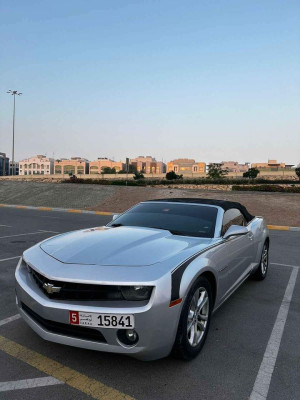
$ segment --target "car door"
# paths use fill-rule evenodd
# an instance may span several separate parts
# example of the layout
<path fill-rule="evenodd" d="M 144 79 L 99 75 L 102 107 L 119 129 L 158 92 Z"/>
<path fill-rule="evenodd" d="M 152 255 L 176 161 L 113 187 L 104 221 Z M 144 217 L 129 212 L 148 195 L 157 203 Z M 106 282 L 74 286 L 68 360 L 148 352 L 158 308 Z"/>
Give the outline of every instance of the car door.
<path fill-rule="evenodd" d="M 253 246 L 253 235 L 250 229 L 249 233 L 245 235 L 229 237 L 218 249 L 218 259 L 217 264 L 219 279 L 219 297 L 221 301 L 229 295 L 245 278 L 250 272 L 252 267 L 251 262 L 252 262 Z M 233 208 L 228 210 L 224 213 L 222 227 L 222 236 L 224 235 L 231 225 L 237 225 L 246 226 L 247 222 L 239 210 Z"/>

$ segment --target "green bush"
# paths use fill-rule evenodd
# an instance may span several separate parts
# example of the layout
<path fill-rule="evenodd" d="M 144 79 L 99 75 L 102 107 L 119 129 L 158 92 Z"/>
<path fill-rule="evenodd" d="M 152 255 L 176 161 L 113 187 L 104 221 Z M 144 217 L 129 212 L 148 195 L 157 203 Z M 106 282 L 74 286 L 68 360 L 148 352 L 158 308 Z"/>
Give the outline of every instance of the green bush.
<path fill-rule="evenodd" d="M 261 172 L 255 167 L 253 168 L 249 168 L 249 170 L 243 173 L 243 177 L 248 178 L 255 179 L 258 175 Z"/>
<path fill-rule="evenodd" d="M 273 186 L 277 184 L 292 184 L 296 186 L 300 186 L 300 181 L 282 180 L 276 180 L 272 181 L 261 179 L 248 179 L 244 178 L 236 179 L 222 178 L 218 179 L 200 178 L 182 178 L 174 180 L 161 179 L 157 178 L 150 179 L 148 178 L 135 180 L 131 178 L 127 180 L 127 186 L 144 186 L 169 185 L 174 183 L 187 185 L 191 184 L 200 186 L 203 185 L 235 185 L 233 186 L 242 185 L 251 185 L 255 186 L 265 184 L 269 186 Z M 74 176 L 62 181 L 65 183 L 100 184 L 98 185 L 126 185 L 126 179 L 113 179 L 93 178 L 89 178 L 85 179 Z"/>
<path fill-rule="evenodd" d="M 300 187 L 299 185 L 295 186 L 291 186 L 285 187 L 277 185 L 272 185 L 268 184 L 270 185 L 255 185 L 243 186 L 233 185 L 232 188 L 233 191 L 254 191 L 273 192 L 294 193 L 300 193 Z"/>
<path fill-rule="evenodd" d="M 134 181 L 135 180 L 145 179 L 144 174 L 141 172 L 135 172 L 134 176 L 133 177 Z"/>
<path fill-rule="evenodd" d="M 182 179 L 183 177 L 183 175 L 178 175 L 174 172 L 176 171 L 171 171 L 167 173 L 166 174 L 166 179 L 169 180 L 175 180 Z"/>

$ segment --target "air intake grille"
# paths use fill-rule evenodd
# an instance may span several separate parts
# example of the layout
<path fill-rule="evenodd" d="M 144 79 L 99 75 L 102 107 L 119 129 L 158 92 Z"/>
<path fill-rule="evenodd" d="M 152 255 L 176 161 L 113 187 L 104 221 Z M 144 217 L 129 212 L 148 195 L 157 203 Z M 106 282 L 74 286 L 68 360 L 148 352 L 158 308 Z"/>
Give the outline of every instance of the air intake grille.
<path fill-rule="evenodd" d="M 37 284 L 40 288 L 49 298 L 59 300 L 91 300 L 89 301 L 98 300 L 125 300 L 118 286 L 110 285 L 99 285 L 76 283 L 50 280 L 36 271 L 32 267 L 27 266 L 30 273 Z"/>
<path fill-rule="evenodd" d="M 25 313 L 39 325 L 43 328 L 49 332 L 53 333 L 81 339 L 95 341 L 103 343 L 107 343 L 104 337 L 101 332 L 95 329 L 78 326 L 70 325 L 49 320 L 43 318 L 32 310 L 22 302 L 21 306 Z"/>

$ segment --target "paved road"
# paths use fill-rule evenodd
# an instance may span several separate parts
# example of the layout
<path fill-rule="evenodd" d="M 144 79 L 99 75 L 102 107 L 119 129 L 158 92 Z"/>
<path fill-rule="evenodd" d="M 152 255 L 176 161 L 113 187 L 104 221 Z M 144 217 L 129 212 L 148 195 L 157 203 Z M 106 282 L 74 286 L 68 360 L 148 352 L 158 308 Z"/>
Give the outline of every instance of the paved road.
<path fill-rule="evenodd" d="M 107 223 L 111 217 L 66 213 L 2 208 L 0 215 L 0 349 L 0 399 L 9 400 L 29 399 L 36 400 L 41 398 L 54 399 L 90 399 L 89 392 L 94 387 L 94 398 L 109 400 L 123 398 L 122 393 L 140 400 L 197 399 L 240 400 L 249 398 L 254 386 L 280 308 L 286 305 L 286 301 L 282 303 L 292 272 L 299 270 L 290 266 L 300 266 L 300 232 L 271 232 L 271 266 L 267 279 L 262 282 L 248 281 L 214 314 L 208 339 L 199 357 L 189 363 L 170 358 L 146 363 L 123 356 L 102 353 L 64 346 L 43 341 L 20 319 L 1 325 L 1 321 L 16 315 L 14 285 L 14 271 L 18 258 L 27 247 L 58 232 L 101 225 Z M 291 300 L 288 314 L 267 398 L 269 400 L 296 400 L 300 398 L 300 372 L 299 368 L 300 352 L 300 272 L 299 272 Z M 35 387 L 39 384 L 46 384 L 39 379 L 50 375 L 49 369 L 55 360 L 59 374 L 68 373 L 68 384 L 52 381 L 53 385 Z M 12 390 L 10 381 L 16 381 L 27 388 Z M 106 391 L 108 387 L 116 390 Z M 6 343 L 3 338 L 11 340 Z M 63 366 L 71 368 L 66 370 Z"/>

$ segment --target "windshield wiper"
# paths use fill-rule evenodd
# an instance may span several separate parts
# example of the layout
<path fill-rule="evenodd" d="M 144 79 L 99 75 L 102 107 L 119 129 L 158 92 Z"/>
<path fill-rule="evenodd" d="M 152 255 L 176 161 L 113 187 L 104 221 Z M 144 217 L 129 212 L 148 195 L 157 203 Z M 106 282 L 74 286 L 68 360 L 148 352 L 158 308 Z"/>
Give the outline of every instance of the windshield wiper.
<path fill-rule="evenodd" d="M 119 227 L 124 225 L 121 223 L 114 223 L 116 224 L 112 224 L 109 226 L 114 227 Z"/>

